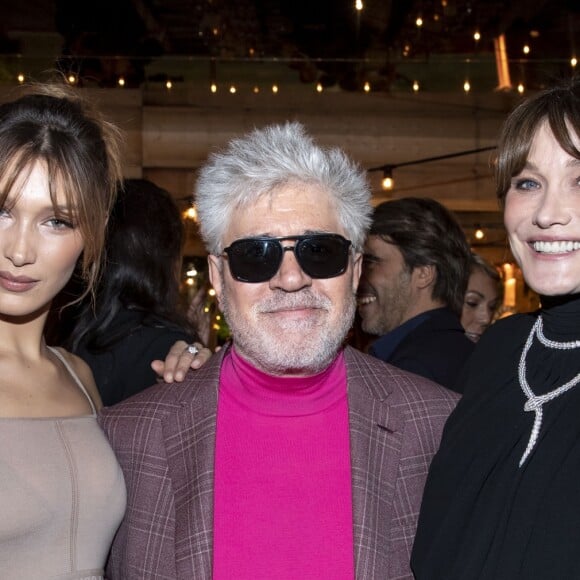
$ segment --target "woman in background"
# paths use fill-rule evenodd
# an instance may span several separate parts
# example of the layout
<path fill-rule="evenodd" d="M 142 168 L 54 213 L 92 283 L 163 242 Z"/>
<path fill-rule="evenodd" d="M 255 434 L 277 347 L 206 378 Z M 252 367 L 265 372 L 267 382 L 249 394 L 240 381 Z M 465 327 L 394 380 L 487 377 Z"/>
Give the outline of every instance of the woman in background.
<path fill-rule="evenodd" d="M 424 495 L 411 564 L 417 580 L 535 580 L 580 578 L 580 418 L 580 81 L 572 82 L 542 92 L 525 101 L 510 114 L 499 138 L 496 167 L 497 194 L 504 208 L 504 221 L 513 254 L 528 285 L 541 296 L 541 307 L 537 312 L 512 315 L 493 324 L 484 334 L 467 365 L 463 378 L 465 393 L 446 424 L 441 446 L 431 465 Z"/>
<path fill-rule="evenodd" d="M 491 324 L 500 305 L 502 293 L 501 277 L 496 269 L 479 255 L 473 252 L 471 270 L 461 316 L 461 323 L 468 338 L 474 342 L 478 342 L 482 334 Z"/>
<path fill-rule="evenodd" d="M 106 261 L 97 292 L 95 304 L 88 300 L 84 303 L 67 345 L 91 367 L 104 405 L 110 406 L 154 384 L 158 377 L 151 367 L 151 361 L 165 358 L 171 346 L 177 341 L 191 343 L 199 338 L 179 308 L 179 280 L 184 239 L 184 228 L 180 212 L 168 192 L 145 179 L 126 179 L 120 189 L 109 222 L 106 244 Z"/>
<path fill-rule="evenodd" d="M 0 575 L 4 580 L 101 579 L 108 549 L 125 510 L 125 486 L 119 466 L 95 418 L 101 402 L 89 368 L 82 360 L 62 349 L 48 347 L 44 338 L 45 323 L 53 300 L 75 271 L 83 278 L 87 295 L 91 293 L 98 275 L 107 217 L 120 173 L 117 131 L 75 95 L 55 86 L 37 89 L 34 93 L 0 106 L 0 438 L 2 442 L 0 462 Z"/>

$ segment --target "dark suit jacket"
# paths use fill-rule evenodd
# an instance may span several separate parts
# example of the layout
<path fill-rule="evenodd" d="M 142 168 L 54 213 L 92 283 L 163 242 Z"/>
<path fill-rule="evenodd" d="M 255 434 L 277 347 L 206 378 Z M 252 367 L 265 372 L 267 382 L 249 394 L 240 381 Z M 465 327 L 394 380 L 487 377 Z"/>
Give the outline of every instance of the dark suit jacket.
<path fill-rule="evenodd" d="M 212 573 L 213 482 L 217 397 L 222 351 L 200 370 L 190 372 L 183 383 L 155 386 L 116 406 L 103 410 L 99 420 L 113 446 L 124 473 L 128 492 L 127 513 L 113 544 L 108 570 L 110 580 L 210 580 Z M 345 353 L 347 371 L 352 473 L 355 565 L 357 579 L 389 579 L 412 578 L 409 563 L 423 489 L 430 461 L 438 447 L 444 422 L 456 403 L 456 395 L 429 381 L 394 368 L 349 347 Z"/>
<path fill-rule="evenodd" d="M 428 313 L 429 317 L 405 336 L 388 357 L 381 356 L 380 339 L 372 345 L 371 350 L 373 355 L 388 363 L 432 380 L 459 393 L 463 392 L 463 386 L 456 383 L 457 379 L 465 363 L 473 351 L 475 344 L 468 339 L 457 315 L 447 308 L 438 308 Z"/>

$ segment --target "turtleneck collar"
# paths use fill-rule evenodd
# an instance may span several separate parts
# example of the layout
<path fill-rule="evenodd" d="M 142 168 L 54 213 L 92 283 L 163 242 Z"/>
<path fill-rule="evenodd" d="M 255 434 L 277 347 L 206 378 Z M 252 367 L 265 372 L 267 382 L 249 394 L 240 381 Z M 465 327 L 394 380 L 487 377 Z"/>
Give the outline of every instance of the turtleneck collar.
<path fill-rule="evenodd" d="M 542 308 L 541 312 L 544 325 L 544 332 L 547 338 L 554 340 L 563 339 L 580 339 L 580 294 L 573 294 L 564 296 L 541 296 L 541 300 Z"/>
<path fill-rule="evenodd" d="M 220 395 L 232 396 L 239 404 L 253 411 L 268 415 L 287 416 L 303 416 L 321 412 L 342 400 L 346 395 L 346 370 L 343 352 L 339 353 L 329 367 L 316 375 L 304 377 L 284 377 L 269 375 L 256 368 L 238 354 L 233 346 L 226 355 L 223 362 L 220 384 Z"/>

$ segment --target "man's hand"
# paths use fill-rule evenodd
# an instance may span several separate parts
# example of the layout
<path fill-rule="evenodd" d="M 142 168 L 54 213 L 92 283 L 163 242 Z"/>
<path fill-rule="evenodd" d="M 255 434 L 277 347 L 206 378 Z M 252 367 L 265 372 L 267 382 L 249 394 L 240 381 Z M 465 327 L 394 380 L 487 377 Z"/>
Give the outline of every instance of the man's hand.
<path fill-rule="evenodd" d="M 212 355 L 211 351 L 200 343 L 192 343 L 199 350 L 197 354 L 193 354 L 188 350 L 189 344 L 184 341 L 177 341 L 171 348 L 164 361 L 160 360 L 154 360 L 151 364 L 152 369 L 167 383 L 171 383 L 175 381 L 182 382 L 189 368 L 198 369 L 209 360 Z"/>

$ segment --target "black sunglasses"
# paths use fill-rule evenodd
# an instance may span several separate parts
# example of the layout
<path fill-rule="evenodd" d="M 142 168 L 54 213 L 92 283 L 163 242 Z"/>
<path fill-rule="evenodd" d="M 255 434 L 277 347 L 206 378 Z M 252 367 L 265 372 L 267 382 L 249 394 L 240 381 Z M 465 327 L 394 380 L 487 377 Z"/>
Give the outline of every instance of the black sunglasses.
<path fill-rule="evenodd" d="M 340 235 L 323 233 L 317 234 L 281 237 L 276 238 L 266 237 L 245 238 L 234 241 L 230 246 L 224 249 L 224 253 L 227 257 L 232 277 L 238 281 L 250 283 L 258 283 L 267 281 L 276 275 L 282 263 L 284 252 L 292 250 L 300 266 L 305 273 L 312 278 L 323 279 L 335 277 L 344 273 L 348 267 L 350 241 Z M 280 243 L 287 240 L 295 240 L 295 244 L 291 246 L 284 246 Z"/>

